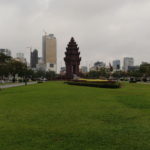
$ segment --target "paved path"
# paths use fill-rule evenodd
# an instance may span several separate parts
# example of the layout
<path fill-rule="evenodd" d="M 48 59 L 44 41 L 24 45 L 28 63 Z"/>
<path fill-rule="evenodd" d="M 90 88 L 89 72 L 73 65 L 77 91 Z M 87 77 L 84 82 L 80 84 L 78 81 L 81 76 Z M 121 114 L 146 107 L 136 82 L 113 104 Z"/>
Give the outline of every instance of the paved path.
<path fill-rule="evenodd" d="M 12 88 L 13 87 L 24 86 L 26 84 L 24 83 L 18 83 L 14 84 L 10 84 L 4 85 L 0 85 L 0 89 Z M 28 82 L 27 85 L 36 84 L 38 83 L 36 82 Z"/>

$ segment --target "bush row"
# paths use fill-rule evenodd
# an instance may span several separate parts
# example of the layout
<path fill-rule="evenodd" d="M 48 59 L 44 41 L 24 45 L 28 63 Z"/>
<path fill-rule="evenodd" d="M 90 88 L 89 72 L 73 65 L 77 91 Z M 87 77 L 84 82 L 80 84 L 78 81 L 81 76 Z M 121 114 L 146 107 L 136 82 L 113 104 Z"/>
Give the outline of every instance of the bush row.
<path fill-rule="evenodd" d="M 74 85 L 85 86 L 93 87 L 106 88 L 120 88 L 121 86 L 122 85 L 118 82 L 106 81 L 108 82 L 90 82 L 86 81 L 88 82 L 76 81 L 66 81 L 68 82 L 64 82 L 70 85 Z"/>

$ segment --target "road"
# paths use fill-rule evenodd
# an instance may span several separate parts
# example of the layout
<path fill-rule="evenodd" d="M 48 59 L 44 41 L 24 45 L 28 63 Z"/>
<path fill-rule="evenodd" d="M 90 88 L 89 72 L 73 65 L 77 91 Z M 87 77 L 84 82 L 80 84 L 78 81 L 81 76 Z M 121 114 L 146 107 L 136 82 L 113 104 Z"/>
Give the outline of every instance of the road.
<path fill-rule="evenodd" d="M 9 88 L 21 86 L 25 86 L 25 83 L 18 83 L 14 84 L 10 84 L 4 85 L 0 85 L 0 89 L 4 89 Z M 28 82 L 27 85 L 36 84 L 38 83 L 36 82 Z"/>

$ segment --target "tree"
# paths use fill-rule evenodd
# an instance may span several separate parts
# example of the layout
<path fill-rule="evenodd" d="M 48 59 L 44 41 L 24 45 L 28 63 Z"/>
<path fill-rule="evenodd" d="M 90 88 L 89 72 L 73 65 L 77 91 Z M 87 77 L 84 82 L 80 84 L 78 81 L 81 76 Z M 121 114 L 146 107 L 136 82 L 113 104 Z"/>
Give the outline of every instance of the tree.
<path fill-rule="evenodd" d="M 134 78 L 142 77 L 142 72 L 141 74 L 140 70 L 132 70 L 134 71 L 129 71 L 128 73 L 130 77 L 136 77 Z"/>
<path fill-rule="evenodd" d="M 56 73 L 53 71 L 50 71 L 46 72 L 46 77 L 48 80 L 52 80 L 56 79 Z"/>
<path fill-rule="evenodd" d="M 98 78 L 103 77 L 108 78 L 110 75 L 110 69 L 108 68 L 103 68 L 105 67 L 101 68 L 97 71 L 90 71 L 87 75 L 88 78 Z"/>
<path fill-rule="evenodd" d="M 21 76 L 19 77 L 24 77 L 26 73 L 27 68 L 26 64 L 23 63 L 15 60 L 13 58 L 9 63 L 9 69 L 10 73 L 13 77 L 13 82 L 17 81 L 16 80 L 16 75 Z"/>
<path fill-rule="evenodd" d="M 99 78 L 100 75 L 98 71 L 90 71 L 87 76 L 89 77 L 87 78 Z"/>
<path fill-rule="evenodd" d="M 11 57 L 6 55 L 2 53 L 0 53 L 0 64 L 9 62 L 12 58 Z"/>
<path fill-rule="evenodd" d="M 143 63 L 140 67 L 140 71 L 143 75 L 143 76 L 147 77 L 150 76 L 150 64 L 148 63 Z"/>
<path fill-rule="evenodd" d="M 36 73 L 35 71 L 34 78 L 45 78 L 46 74 L 46 72 L 42 70 L 38 70 Z"/>
<path fill-rule="evenodd" d="M 16 75 L 18 75 L 18 76 L 23 78 L 26 84 L 27 78 L 32 78 L 34 72 L 30 69 L 27 68 L 27 65 L 21 62 L 17 61 L 16 60 L 11 58 L 11 57 L 6 55 L 2 53 L 0 53 L 0 78 L 3 79 L 3 77 L 7 77 L 9 75 L 13 76 L 13 81 L 14 83 L 16 79 Z"/>
<path fill-rule="evenodd" d="M 113 73 L 112 76 L 116 78 L 123 78 L 121 77 L 125 78 L 123 77 L 128 77 L 128 73 L 123 71 L 117 71 Z"/>
<path fill-rule="evenodd" d="M 8 64 L 11 60 L 12 58 L 11 57 L 6 55 L 2 53 L 0 53 L 0 77 L 2 80 L 4 76 L 8 76 L 9 74 L 9 69 Z"/>

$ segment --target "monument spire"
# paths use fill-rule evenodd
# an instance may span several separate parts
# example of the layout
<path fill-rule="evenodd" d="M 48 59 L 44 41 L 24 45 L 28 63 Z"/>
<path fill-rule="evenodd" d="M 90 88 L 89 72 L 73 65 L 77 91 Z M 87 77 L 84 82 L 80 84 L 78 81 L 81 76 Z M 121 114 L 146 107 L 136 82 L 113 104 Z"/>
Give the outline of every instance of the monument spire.
<path fill-rule="evenodd" d="M 66 55 L 64 59 L 66 66 L 66 75 L 67 79 L 72 79 L 74 75 L 77 75 L 78 77 L 79 73 L 79 67 L 81 59 L 78 45 L 76 43 L 73 37 L 72 37 L 66 49 L 65 55 Z"/>

